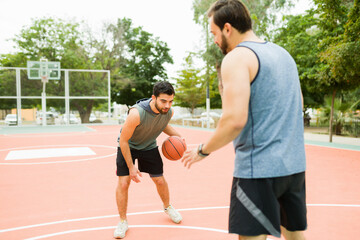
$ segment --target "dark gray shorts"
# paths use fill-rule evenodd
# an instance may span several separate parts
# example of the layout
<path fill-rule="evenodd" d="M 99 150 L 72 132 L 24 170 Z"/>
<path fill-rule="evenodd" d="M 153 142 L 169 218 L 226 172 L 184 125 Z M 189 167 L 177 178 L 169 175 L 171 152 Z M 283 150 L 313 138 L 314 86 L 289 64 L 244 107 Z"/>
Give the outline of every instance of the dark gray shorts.
<path fill-rule="evenodd" d="M 280 226 L 281 225 L 290 231 L 304 231 L 307 227 L 307 218 L 305 187 L 305 172 L 283 177 L 254 179 L 233 178 L 233 182 L 231 194 L 231 199 L 229 221 L 229 233 L 233 233 L 244 236 L 271 235 L 278 237 L 281 235 Z"/>
<path fill-rule="evenodd" d="M 158 147 L 155 148 L 150 150 L 141 151 L 141 150 L 130 149 L 131 153 L 133 162 L 135 165 L 135 161 L 137 158 L 138 164 L 138 168 L 140 172 L 145 172 L 150 174 L 150 177 L 158 177 L 163 176 L 163 162 L 161 156 L 159 152 Z M 129 170 L 127 166 L 126 162 L 121 151 L 119 147 L 118 146 L 116 163 L 117 165 L 117 176 L 128 176 L 129 174 Z"/>

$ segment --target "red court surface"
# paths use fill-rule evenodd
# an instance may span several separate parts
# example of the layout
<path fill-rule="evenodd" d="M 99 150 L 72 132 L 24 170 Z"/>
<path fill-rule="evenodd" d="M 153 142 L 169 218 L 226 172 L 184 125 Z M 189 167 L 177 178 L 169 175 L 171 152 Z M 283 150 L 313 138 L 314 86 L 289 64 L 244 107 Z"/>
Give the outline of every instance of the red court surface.
<path fill-rule="evenodd" d="M 0 135 L 0 240 L 40 239 L 64 240 L 62 239 L 113 239 L 112 235 L 118 220 L 115 193 L 117 178 L 115 174 L 116 140 L 121 126 L 91 126 L 91 131 L 74 132 Z M 164 172 L 170 188 L 171 202 L 181 213 L 183 217 L 181 224 L 173 224 L 162 210 L 162 204 L 153 183 L 147 174 L 143 174 L 141 183 L 131 183 L 129 194 L 128 218 L 130 227 L 125 239 L 176 240 L 184 239 L 191 240 L 200 240 L 237 239 L 237 235 L 229 235 L 227 231 L 229 204 L 234 155 L 232 145 L 230 144 L 222 149 L 212 154 L 202 162 L 194 165 L 190 170 L 184 168 L 180 161 L 164 160 Z M 360 151 L 339 149 L 310 145 L 306 145 L 307 161 L 307 177 L 308 229 L 306 233 L 307 239 L 324 239 L 328 240 L 349 239 L 358 239 L 357 231 L 360 225 Z M 75 148 L 86 148 L 92 151 L 93 155 L 31 158 L 31 154 L 20 159 L 8 159 L 10 152 L 25 150 L 40 150 L 58 148 L 64 149 Z M 182 133 L 190 148 L 206 140 L 213 132 L 204 130 L 176 127 Z M 162 143 L 166 136 L 161 134 L 157 142 Z"/>

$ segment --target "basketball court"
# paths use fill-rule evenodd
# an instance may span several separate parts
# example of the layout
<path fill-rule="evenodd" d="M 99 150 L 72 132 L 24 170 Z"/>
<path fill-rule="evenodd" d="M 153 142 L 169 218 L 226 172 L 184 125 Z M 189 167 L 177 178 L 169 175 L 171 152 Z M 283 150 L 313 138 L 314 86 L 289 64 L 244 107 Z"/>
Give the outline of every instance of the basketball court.
<path fill-rule="evenodd" d="M 121 126 L 117 125 L 88 126 L 6 127 L 0 129 L 0 239 L 8 240 L 63 239 L 113 239 L 112 234 L 119 220 L 115 199 L 115 189 L 117 182 L 115 161 L 117 144 L 116 140 Z M 142 174 L 141 183 L 132 183 L 130 187 L 128 211 L 129 230 L 125 239 L 188 240 L 237 239 L 237 235 L 229 235 L 227 231 L 229 204 L 234 155 L 232 145 L 227 146 L 212 154 L 202 162 L 194 165 L 190 170 L 184 168 L 181 162 L 164 160 L 164 172 L 170 188 L 171 203 L 183 216 L 182 224 L 174 224 L 162 210 L 162 204 L 153 183 L 147 174 Z M 307 175 L 308 230 L 306 232 L 307 239 L 358 239 L 357 229 L 360 221 L 360 147 L 355 145 L 325 144 L 315 141 L 306 141 Z M 174 126 L 185 138 L 190 148 L 204 141 L 211 135 L 212 131 Z M 165 139 L 166 135 L 161 135 L 158 140 L 158 145 Z M 277 239 L 272 236 L 267 239 Z"/>

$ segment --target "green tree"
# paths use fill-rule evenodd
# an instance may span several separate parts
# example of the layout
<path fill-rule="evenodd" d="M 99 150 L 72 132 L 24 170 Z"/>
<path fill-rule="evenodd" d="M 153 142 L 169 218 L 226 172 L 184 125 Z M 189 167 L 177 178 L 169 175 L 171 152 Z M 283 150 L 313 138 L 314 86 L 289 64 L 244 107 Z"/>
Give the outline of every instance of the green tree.
<path fill-rule="evenodd" d="M 63 20 L 55 18 L 43 18 L 39 19 L 35 19 L 29 28 L 23 28 L 20 32 L 13 40 L 16 44 L 21 52 L 31 59 L 36 61 L 43 57 L 47 58 L 50 61 L 61 61 L 67 64 L 67 62 L 63 59 L 65 52 L 71 49 L 77 49 L 82 43 L 82 39 L 78 23 L 67 22 Z"/>
<path fill-rule="evenodd" d="M 184 70 L 179 71 L 179 77 L 175 79 L 177 80 L 176 88 L 176 92 L 175 105 L 187 108 L 192 115 L 195 109 L 196 108 L 204 105 L 205 96 L 206 92 L 205 93 L 206 86 L 204 83 L 204 75 L 201 74 L 201 69 L 195 69 L 193 62 L 193 57 L 194 53 L 190 53 L 185 59 L 185 63 L 183 64 Z"/>
<path fill-rule="evenodd" d="M 81 24 L 69 22 L 59 19 L 45 18 L 34 20 L 32 25 L 28 28 L 24 28 L 13 40 L 21 52 L 14 54 L 2 55 L 0 59 L 0 65 L 11 67 L 25 67 L 28 60 L 38 61 L 42 56 L 51 61 L 61 61 L 61 68 L 72 69 L 103 69 L 110 70 L 112 74 L 111 78 L 112 88 L 111 93 L 112 101 L 128 105 L 134 103 L 136 99 L 150 96 L 155 82 L 161 80 L 167 80 L 164 63 L 173 63 L 167 44 L 154 37 L 140 27 L 133 28 L 131 19 L 118 19 L 117 23 L 104 25 L 101 37 L 96 37 L 90 30 L 80 30 Z M 102 96 L 107 95 L 107 75 L 103 73 L 71 73 L 70 80 L 71 88 L 70 96 Z M 103 106 L 104 101 L 88 99 L 72 99 L 70 105 L 78 110 L 83 123 L 88 122 L 93 107 Z M 45 88 L 47 93 L 59 96 L 64 95 L 63 76 L 61 81 L 50 81 Z M 36 96 L 41 94 L 38 89 L 42 89 L 42 83 L 38 81 L 23 81 L 25 89 L 30 89 L 26 94 L 30 96 Z M 7 95 L 13 90 L 0 87 L 1 94 Z M 63 109 L 63 105 L 60 100 L 56 107 Z M 33 105 L 40 104 L 35 101 Z M 29 88 L 27 84 L 32 84 Z"/>
<path fill-rule="evenodd" d="M 352 91 L 347 91 L 343 92 L 342 97 L 346 102 L 353 103 L 353 108 L 352 106 L 353 111 L 355 111 L 360 110 L 360 87 L 359 87 Z"/>
<path fill-rule="evenodd" d="M 220 89 L 222 88 L 221 75 L 221 64 L 223 57 L 221 52 L 216 45 L 212 43 L 212 39 L 209 35 L 209 30 L 207 12 L 208 8 L 217 0 L 193 0 L 194 20 L 197 24 L 201 25 L 203 29 L 203 33 L 204 49 L 199 51 L 205 64 L 206 76 L 204 80 L 210 87 L 211 82 L 210 79 L 211 75 L 214 71 L 217 73 L 218 85 Z M 244 0 L 243 2 L 248 8 L 251 14 L 253 21 L 253 29 L 257 34 L 266 38 L 267 39 L 269 38 L 268 29 L 270 25 L 275 23 L 276 19 L 276 11 L 292 6 L 292 0 L 265 0 L 267 1 L 259 0 L 254 1 L 252 0 Z M 217 107 L 222 106 L 219 104 L 220 98 L 219 92 L 217 88 L 213 88 L 215 92 L 213 95 L 215 99 L 211 103 Z"/>
<path fill-rule="evenodd" d="M 319 16 L 319 27 L 322 31 L 324 35 L 322 40 L 319 45 L 321 51 L 320 56 L 322 63 L 319 71 L 317 75 L 317 82 L 320 88 L 324 89 L 331 93 L 332 97 L 332 110 L 330 115 L 329 134 L 329 141 L 332 142 L 332 131 L 334 108 L 335 98 L 338 91 L 345 91 L 356 88 L 360 85 L 360 72 L 357 66 L 360 62 L 359 48 L 359 38 L 360 30 L 358 17 L 359 15 L 359 7 L 358 0 L 352 1 L 348 0 L 344 1 L 338 0 L 314 0 Z"/>
<path fill-rule="evenodd" d="M 13 39 L 20 52 L 13 55 L 14 56 L 6 55 L 2 56 L 1 60 L 2 66 L 21 67 L 26 67 L 27 61 L 30 60 L 37 61 L 43 57 L 51 61 L 60 61 L 62 68 L 79 69 L 84 69 L 93 68 L 93 60 L 85 48 L 83 33 L 79 30 L 80 24 L 78 23 L 67 22 L 61 19 L 45 18 L 40 19 L 34 19 L 31 26 L 23 29 Z M 78 78 L 71 82 L 71 96 L 90 95 L 89 92 L 95 95 L 101 91 L 99 87 L 99 80 L 94 78 L 94 74 L 79 74 Z M 88 122 L 89 116 L 92 108 L 95 101 L 91 100 L 87 101 L 75 99 L 71 101 L 71 105 L 77 109 L 83 122 Z M 23 95 L 34 96 L 40 95 L 40 91 L 42 87 L 41 81 L 28 81 L 22 75 Z M 48 96 L 55 95 L 59 96 L 64 95 L 64 81 L 50 81 L 46 86 L 46 91 Z M 64 107 L 61 101 L 53 101 L 56 107 L 60 109 Z M 36 108 L 39 103 L 36 101 L 28 101 L 26 102 Z"/>
<path fill-rule="evenodd" d="M 333 113 L 333 123 L 334 123 L 332 127 L 335 132 L 336 135 L 340 135 L 342 134 L 342 130 L 346 120 L 353 117 L 352 107 L 351 103 L 345 102 L 340 98 L 335 98 L 333 102 L 333 100 L 331 96 L 327 96 L 326 98 L 325 96 L 325 103 L 323 107 L 321 108 L 320 121 L 323 122 L 328 122 L 331 117 L 331 113 Z"/>
<path fill-rule="evenodd" d="M 0 96 L 11 96 L 15 97 L 16 95 L 16 72 L 12 70 L 1 70 L 0 73 Z M 5 67 L 21 66 L 25 61 L 26 63 L 27 59 L 26 55 L 21 53 L 22 54 L 5 54 L 0 56 L 0 66 Z M 16 107 L 16 102 L 12 99 L 0 99 L 0 108 L 2 109 L 11 110 L 11 109 Z"/>
<path fill-rule="evenodd" d="M 285 24 L 276 30 L 273 41 L 287 50 L 293 57 L 297 65 L 304 101 L 304 122 L 310 115 L 306 112 L 311 108 L 317 108 L 322 105 L 325 92 L 322 92 L 314 83 L 318 69 L 319 55 L 320 50 L 316 47 L 322 39 L 322 33 L 316 27 L 318 21 L 316 17 L 314 17 L 315 11 L 311 10 L 306 13 L 307 14 L 294 16 L 293 15 L 285 16 L 284 17 Z"/>
<path fill-rule="evenodd" d="M 164 64 L 173 62 L 172 58 L 169 53 L 170 50 L 165 42 L 160 41 L 160 39 L 145 31 L 140 27 L 132 27 L 132 23 L 130 19 L 119 19 L 117 25 L 110 25 L 110 29 L 114 31 L 122 31 L 119 29 L 125 29 L 123 37 L 126 48 L 126 54 L 127 56 L 117 74 L 120 77 L 114 81 L 112 88 L 114 89 L 112 99 L 118 103 L 129 105 L 133 104 L 139 99 L 152 96 L 152 92 L 153 86 L 157 81 L 168 80 Z"/>

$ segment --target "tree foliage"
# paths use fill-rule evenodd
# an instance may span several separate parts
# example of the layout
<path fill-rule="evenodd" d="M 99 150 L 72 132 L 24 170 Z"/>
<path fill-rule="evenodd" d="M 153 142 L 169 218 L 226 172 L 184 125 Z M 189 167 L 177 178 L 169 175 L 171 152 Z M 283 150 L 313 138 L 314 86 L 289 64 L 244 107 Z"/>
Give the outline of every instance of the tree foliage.
<path fill-rule="evenodd" d="M 62 69 L 101 69 L 110 70 L 112 74 L 112 89 L 111 93 L 112 101 L 122 104 L 132 105 L 137 99 L 151 96 L 154 83 L 160 80 L 167 80 L 167 75 L 164 67 L 164 63 L 173 63 L 166 43 L 139 27 L 133 27 L 130 19 L 118 19 L 116 23 L 104 24 L 101 36 L 96 36 L 90 29 L 86 29 L 84 24 L 73 22 L 67 22 L 61 19 L 44 18 L 35 19 L 30 27 L 24 27 L 21 31 L 13 40 L 20 51 L 16 54 L 5 54 L 0 57 L 0 65 L 6 67 L 25 67 L 28 60 L 38 61 L 42 56 L 51 61 L 60 61 Z M 107 96 L 107 75 L 103 73 L 71 73 L 70 96 Z M 72 99 L 70 105 L 77 109 L 83 122 L 87 122 L 93 107 L 102 105 L 104 101 L 96 100 Z M 62 80 L 48 82 L 46 92 L 58 96 L 64 95 L 63 76 Z M 38 81 L 21 81 L 25 84 L 23 87 L 24 91 L 34 91 L 28 96 L 39 96 L 42 83 Z M 1 94 L 5 96 L 12 95 L 11 91 L 5 82 L 0 89 Z M 55 107 L 62 109 L 64 104 L 59 101 Z M 28 101 L 30 105 L 39 105 L 38 101 L 32 102 Z M 1 81 L 10 81 L 8 77 Z M 29 83 L 31 87 L 24 86 Z"/>
<path fill-rule="evenodd" d="M 112 31 L 119 32 L 124 31 L 124 35 L 123 35 L 126 53 L 126 57 L 119 71 L 115 73 L 118 77 L 114 81 L 112 87 L 114 89 L 112 99 L 119 103 L 130 105 L 135 103 L 138 99 L 151 96 L 153 85 L 158 81 L 167 80 L 167 76 L 164 64 L 173 62 L 172 58 L 169 53 L 170 50 L 165 42 L 160 41 L 160 39 L 145 31 L 140 27 L 133 28 L 131 20 L 127 19 L 119 19 L 116 26 L 111 24 L 108 28 Z"/>
<path fill-rule="evenodd" d="M 307 11 L 307 14 L 294 16 L 290 15 L 283 18 L 286 23 L 275 32 L 273 41 L 287 50 L 293 57 L 297 65 L 304 101 L 304 116 L 307 116 L 307 110 L 310 108 L 317 108 L 322 104 L 325 93 L 314 84 L 318 72 L 319 56 L 320 51 L 317 46 L 321 40 L 322 33 L 316 26 L 318 21 L 315 15 L 315 11 Z"/>
<path fill-rule="evenodd" d="M 175 79 L 177 80 L 176 88 L 176 92 L 175 105 L 187 108 L 192 115 L 194 113 L 194 109 L 203 106 L 203 103 L 206 96 L 206 86 L 204 80 L 204 75 L 201 74 L 201 69 L 195 69 L 193 62 L 193 53 L 189 53 L 189 55 L 185 58 L 184 69 L 179 72 L 179 77 Z"/>
<path fill-rule="evenodd" d="M 331 95 L 332 111 L 328 114 L 330 122 L 330 142 L 332 139 L 332 121 L 336 114 L 336 109 L 338 102 L 335 98 L 340 93 L 344 94 L 347 91 L 352 91 L 360 86 L 360 72 L 358 67 L 360 63 L 359 50 L 360 52 L 360 32 L 359 9 L 358 0 L 354 1 L 326 0 L 314 0 L 316 8 L 303 15 L 285 17 L 286 25 L 278 30 L 274 38 L 275 42 L 287 49 L 294 58 L 297 63 L 304 96 L 305 106 L 312 107 L 317 107 L 321 100 L 326 95 Z M 326 104 L 329 104 L 329 98 L 326 98 Z"/>
<path fill-rule="evenodd" d="M 194 16 L 194 21 L 203 27 L 203 36 L 204 48 L 198 52 L 201 54 L 202 58 L 206 65 L 205 68 L 208 76 L 203 80 L 210 83 L 210 78 L 214 76 L 214 72 L 216 72 L 216 76 L 218 80 L 218 83 L 214 83 L 221 87 L 221 64 L 223 57 L 222 53 L 216 45 L 212 43 L 212 37 L 209 36 L 209 30 L 207 12 L 208 8 L 217 0 L 194 0 L 193 4 Z M 249 8 L 253 22 L 253 28 L 256 33 L 269 39 L 268 29 L 270 25 L 274 23 L 276 19 L 276 15 L 274 9 L 279 10 L 291 6 L 293 0 L 265 0 L 267 1 L 259 0 L 254 1 L 243 0 L 244 4 Z M 216 93 L 212 95 L 216 98 L 211 100 L 212 107 L 221 107 L 220 103 L 221 99 L 217 88 L 213 88 Z"/>
<path fill-rule="evenodd" d="M 320 9 L 324 9 L 324 14 L 323 18 L 330 19 L 329 23 L 324 19 L 320 22 L 323 29 L 333 29 L 334 35 L 333 33 L 326 36 L 325 41 L 328 45 L 324 49 L 320 56 L 322 61 L 326 64 L 325 74 L 320 74 L 320 80 L 331 90 L 337 91 L 340 90 L 351 90 L 359 86 L 360 86 L 360 71 L 359 67 L 360 61 L 360 22 L 359 18 L 360 10 L 359 1 L 355 0 L 349 11 L 349 4 L 346 4 L 341 1 L 328 1 L 320 2 Z M 333 7 L 337 7 L 340 9 L 334 12 Z"/>
<path fill-rule="evenodd" d="M 360 62 L 359 51 L 359 22 L 358 18 L 359 8 L 358 0 L 352 1 L 348 0 L 344 1 L 336 0 L 314 0 L 319 16 L 319 27 L 323 32 L 323 39 L 319 45 L 321 50 L 320 57 L 322 64 L 321 71 L 318 72 L 317 81 L 321 88 L 329 91 L 332 96 L 332 104 L 329 127 L 330 137 L 329 141 L 332 142 L 332 129 L 334 110 L 334 106 L 336 94 L 339 91 L 349 90 L 354 89 L 360 85 L 360 72 L 357 68 Z"/>

